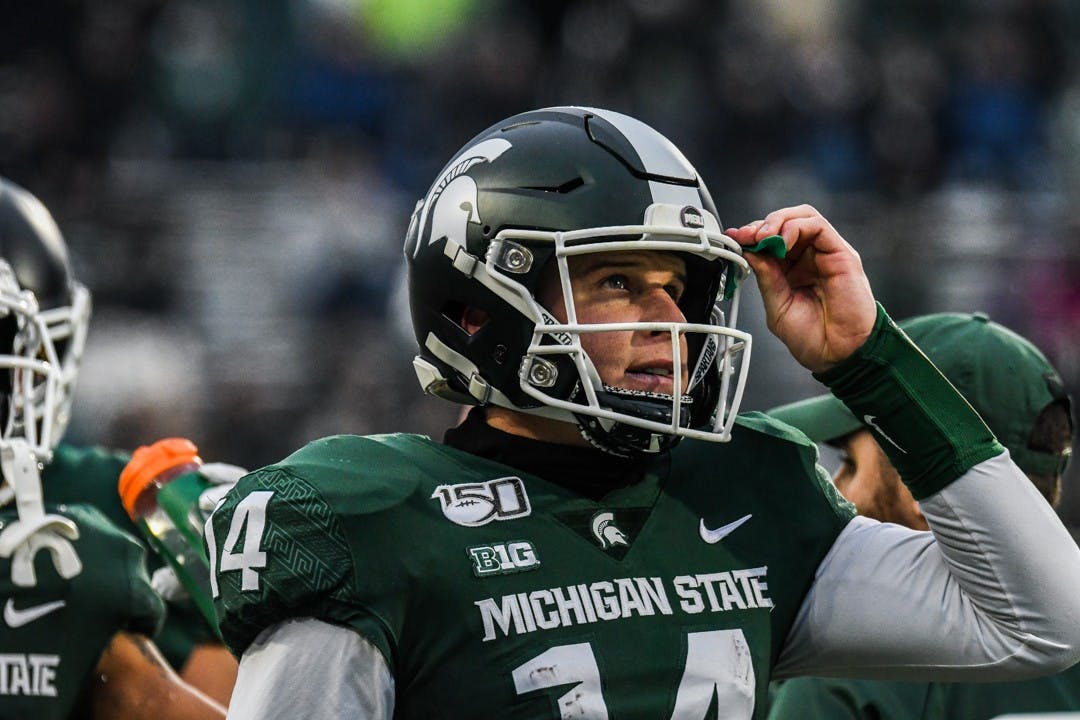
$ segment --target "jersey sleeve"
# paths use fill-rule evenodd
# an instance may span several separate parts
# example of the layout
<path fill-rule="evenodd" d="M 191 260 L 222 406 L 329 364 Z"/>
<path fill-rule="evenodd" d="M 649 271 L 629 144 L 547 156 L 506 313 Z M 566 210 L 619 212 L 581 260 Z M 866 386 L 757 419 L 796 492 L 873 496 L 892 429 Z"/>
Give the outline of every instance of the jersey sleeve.
<path fill-rule="evenodd" d="M 161 598 L 153 588 L 146 567 L 146 550 L 132 535 L 116 526 L 98 512 L 96 508 L 86 507 L 83 512 L 97 516 L 93 526 L 105 530 L 105 534 L 110 535 L 116 558 L 120 564 L 119 571 L 120 575 L 114 587 L 114 592 L 121 593 L 115 604 L 118 616 L 117 629 L 154 637 L 160 629 L 165 617 L 165 607 Z M 84 564 L 94 564 L 85 571 L 96 575 L 103 573 L 107 563 L 111 565 L 116 561 L 110 558 L 92 556 L 83 560 Z M 77 522 L 82 529 L 89 523 L 84 515 Z"/>
<path fill-rule="evenodd" d="M 76 522 L 80 532 L 80 540 L 77 546 L 83 568 L 75 580 L 79 589 L 88 597 L 96 598 L 95 604 L 113 631 L 128 631 L 153 637 L 163 622 L 165 611 L 164 603 L 151 585 L 145 564 L 145 549 L 128 533 L 112 524 L 96 507 L 85 505 L 66 506 L 65 512 Z"/>
<path fill-rule="evenodd" d="M 866 344 L 852 357 L 821 376 L 855 415 L 869 421 L 880 444 L 916 498 L 931 530 L 927 533 L 859 518 L 846 527 L 820 565 L 774 672 L 777 677 L 803 674 L 953 680 L 1003 680 L 1030 677 L 1067 667 L 1080 657 L 1080 551 L 1050 507 L 964 399 L 879 307 L 878 323 Z"/>
<path fill-rule="evenodd" d="M 842 676 L 919 680 L 1010 680 L 1050 673 L 1076 662 L 1080 621 L 1080 551 L 1036 489 L 1006 457 L 996 457 L 977 466 L 920 504 L 933 532 L 923 532 L 859 517 L 847 525 L 819 567 L 813 584 L 803 603 L 773 674 L 778 678 L 797 675 Z"/>
<path fill-rule="evenodd" d="M 287 464 L 265 468 L 244 477 L 209 518 L 205 539 L 210 560 L 221 635 L 232 651 L 240 657 L 260 631 L 290 618 L 312 618 L 358 631 L 392 663 L 406 594 L 395 562 L 396 550 L 363 542 L 366 537 L 393 537 L 393 521 L 387 518 L 387 507 L 393 507 L 395 490 L 376 485 L 369 487 L 360 476 L 337 477 L 325 441 Z M 348 507 L 343 507 L 341 498 L 326 489 L 348 484 Z M 372 458 L 353 458 L 348 466 L 363 468 Z M 305 460 L 314 454 L 316 461 Z"/>
<path fill-rule="evenodd" d="M 153 588 L 146 570 L 145 551 L 133 538 L 128 546 L 130 561 L 129 559 L 127 572 L 130 590 L 130 610 L 125 629 L 134 632 L 143 634 L 151 638 L 158 634 L 165 619 L 165 607 L 163 601 Z"/>
<path fill-rule="evenodd" d="M 236 685 L 230 703 L 229 720 L 253 720 L 270 717 L 302 717 L 308 720 L 335 720 L 339 718 L 363 718 L 367 720 L 389 720 L 393 716 L 395 683 L 382 653 L 360 635 L 316 620 L 303 619 L 286 621 L 261 632 L 241 660 Z"/>

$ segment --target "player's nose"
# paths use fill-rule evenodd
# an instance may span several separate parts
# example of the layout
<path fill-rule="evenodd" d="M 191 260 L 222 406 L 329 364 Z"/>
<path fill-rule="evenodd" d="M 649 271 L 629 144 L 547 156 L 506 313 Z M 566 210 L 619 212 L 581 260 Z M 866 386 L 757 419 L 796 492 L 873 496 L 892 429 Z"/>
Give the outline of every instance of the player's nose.
<path fill-rule="evenodd" d="M 643 312 L 643 321 L 654 322 L 685 322 L 686 318 L 676 301 L 665 289 L 657 288 L 647 294 L 643 301 L 645 306 Z"/>

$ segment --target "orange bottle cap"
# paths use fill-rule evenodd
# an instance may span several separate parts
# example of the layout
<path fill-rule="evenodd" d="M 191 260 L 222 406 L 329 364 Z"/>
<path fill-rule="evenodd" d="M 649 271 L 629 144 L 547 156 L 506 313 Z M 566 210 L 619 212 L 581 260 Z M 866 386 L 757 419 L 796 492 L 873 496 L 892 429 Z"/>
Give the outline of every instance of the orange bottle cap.
<path fill-rule="evenodd" d="M 141 446 L 135 450 L 130 460 L 120 474 L 118 488 L 123 506 L 132 519 L 136 519 L 135 509 L 138 498 L 146 488 L 153 484 L 155 479 L 169 469 L 189 463 L 201 463 L 196 445 L 186 438 L 172 437 L 162 439 L 148 446 Z"/>

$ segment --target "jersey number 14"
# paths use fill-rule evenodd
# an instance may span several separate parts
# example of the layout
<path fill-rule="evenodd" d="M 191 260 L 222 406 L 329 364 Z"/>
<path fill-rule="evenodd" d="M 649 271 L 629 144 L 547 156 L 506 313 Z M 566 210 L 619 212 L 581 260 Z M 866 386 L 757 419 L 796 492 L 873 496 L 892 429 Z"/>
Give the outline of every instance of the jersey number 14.
<path fill-rule="evenodd" d="M 670 720 L 700 720 L 706 717 L 715 697 L 722 717 L 751 718 L 755 702 L 755 675 L 749 648 L 742 629 L 730 629 L 689 633 L 687 637 L 687 657 Z M 591 720 L 607 720 L 609 714 L 601 691 L 601 675 L 592 647 L 588 642 L 553 647 L 516 668 L 512 674 L 517 694 L 521 694 L 571 683 L 578 683 L 557 700 L 561 718 L 587 718 Z"/>
<path fill-rule="evenodd" d="M 205 523 L 204 534 L 209 553 L 211 591 L 215 599 L 219 594 L 217 572 L 241 571 L 241 591 L 259 590 L 259 579 L 257 570 L 266 566 L 266 553 L 261 548 L 266 521 L 266 506 L 273 495 L 273 491 L 253 491 L 238 503 L 233 514 L 231 524 L 220 554 L 220 568 L 218 564 L 218 549 L 211 516 Z M 242 549 L 237 553 L 236 548 L 243 532 Z"/>

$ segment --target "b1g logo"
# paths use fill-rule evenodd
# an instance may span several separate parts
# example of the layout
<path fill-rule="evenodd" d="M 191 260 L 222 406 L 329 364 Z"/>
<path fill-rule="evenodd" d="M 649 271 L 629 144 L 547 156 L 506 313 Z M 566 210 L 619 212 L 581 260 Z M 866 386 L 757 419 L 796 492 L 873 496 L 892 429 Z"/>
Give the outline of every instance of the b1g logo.
<path fill-rule="evenodd" d="M 502 521 L 527 516 L 532 512 L 522 479 L 515 477 L 506 477 L 479 483 L 468 483 L 438 486 L 430 498 L 440 500 L 444 516 L 456 524 L 468 527 L 478 527 L 493 521 Z"/>
<path fill-rule="evenodd" d="M 466 551 L 472 562 L 474 576 L 483 577 L 496 574 L 509 574 L 539 568 L 540 562 L 535 550 L 529 541 L 512 541 L 511 542 L 499 543 L 469 547 Z"/>

